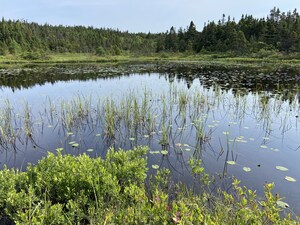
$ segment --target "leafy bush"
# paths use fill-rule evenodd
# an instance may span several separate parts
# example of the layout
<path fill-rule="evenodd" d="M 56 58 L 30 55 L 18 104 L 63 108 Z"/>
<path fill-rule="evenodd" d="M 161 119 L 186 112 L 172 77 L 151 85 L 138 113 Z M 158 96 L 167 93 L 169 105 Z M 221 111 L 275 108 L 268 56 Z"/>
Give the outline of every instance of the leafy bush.
<path fill-rule="evenodd" d="M 217 195 L 204 190 L 201 194 L 195 194 L 182 184 L 170 185 L 169 170 L 161 169 L 150 181 L 150 187 L 146 188 L 145 182 L 147 169 L 146 148 L 140 147 L 128 151 L 109 149 L 105 160 L 100 158 L 93 159 L 84 154 L 79 156 L 63 155 L 59 150 L 56 155 L 49 153 L 47 157 L 39 161 L 37 165 L 29 165 L 25 173 L 17 170 L 4 168 L 0 173 L 0 224 L 5 222 L 13 224 L 296 224 L 298 220 L 291 220 L 290 215 L 279 217 L 280 209 L 277 205 L 278 197 L 271 194 L 273 184 L 266 184 L 264 201 L 258 201 L 254 192 L 244 187 L 239 187 L 239 181 L 235 180 L 233 184 L 236 193 L 230 194 L 220 190 Z M 200 162 L 191 158 L 190 163 L 192 174 L 207 188 L 210 184 L 211 177 L 204 172 Z"/>

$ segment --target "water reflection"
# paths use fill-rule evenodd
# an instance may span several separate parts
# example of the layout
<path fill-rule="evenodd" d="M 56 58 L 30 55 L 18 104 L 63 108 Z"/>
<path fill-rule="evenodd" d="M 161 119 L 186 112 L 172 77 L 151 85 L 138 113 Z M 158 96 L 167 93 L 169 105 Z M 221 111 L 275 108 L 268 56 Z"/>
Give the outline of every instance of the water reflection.
<path fill-rule="evenodd" d="M 175 178 L 189 183 L 193 181 L 187 165 L 191 157 L 202 160 L 207 172 L 217 173 L 222 177 L 234 175 L 243 180 L 244 183 L 260 192 L 265 182 L 276 182 L 276 191 L 287 197 L 285 201 L 298 211 L 300 199 L 297 184 L 290 183 L 284 179 L 286 175 L 300 180 L 298 162 L 299 152 L 298 131 L 299 115 L 299 92 L 297 86 L 297 74 L 286 74 L 276 77 L 277 83 L 273 83 L 275 75 L 269 76 L 263 80 L 263 76 L 252 70 L 242 71 L 236 69 L 220 68 L 215 70 L 199 67 L 188 69 L 182 66 L 177 67 L 171 66 L 144 65 L 109 68 L 104 67 L 61 68 L 23 69 L 8 75 L 5 81 L 1 78 L 2 86 L 0 144 L 2 153 L 0 159 L 2 164 L 23 169 L 27 162 L 35 163 L 49 151 L 59 150 L 76 155 L 84 152 L 94 157 L 104 156 L 109 147 L 130 149 L 137 145 L 146 145 L 150 147 L 148 164 L 151 170 L 163 167 L 169 168 Z M 283 166 L 289 169 L 286 173 L 276 170 L 276 166 Z M 294 77 L 293 85 L 286 77 Z M 110 78 L 103 78 L 104 74 L 110 74 Z M 1 76 L 8 72 L 3 70 Z M 19 98 L 24 98 L 21 104 Z M 286 87 L 292 87 L 289 91 Z"/>

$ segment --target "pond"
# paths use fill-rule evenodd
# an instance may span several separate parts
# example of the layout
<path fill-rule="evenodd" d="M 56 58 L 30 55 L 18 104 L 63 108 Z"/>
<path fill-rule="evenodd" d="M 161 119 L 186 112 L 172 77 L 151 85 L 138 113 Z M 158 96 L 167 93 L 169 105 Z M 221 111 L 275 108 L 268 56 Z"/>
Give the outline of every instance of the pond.
<path fill-rule="evenodd" d="M 171 170 L 174 181 L 182 181 L 188 184 L 193 183 L 188 163 L 191 157 L 201 159 L 204 167 L 209 174 L 217 174 L 221 181 L 234 176 L 242 180 L 242 184 L 257 191 L 259 195 L 263 195 L 263 184 L 275 182 L 275 192 L 280 194 L 295 213 L 300 214 L 300 194 L 299 190 L 300 172 L 299 161 L 300 157 L 299 104 L 299 74 L 295 71 L 285 69 L 271 70 L 238 67 L 206 66 L 194 64 L 187 65 L 183 62 L 171 64 L 144 64 L 100 66 L 96 65 L 56 65 L 45 67 L 38 66 L 6 69 L 0 69 L 0 102 L 1 106 L 0 137 L 0 157 L 1 167 L 25 169 L 28 163 L 35 163 L 49 152 L 60 151 L 75 155 L 85 153 L 93 157 L 102 157 L 110 147 L 128 149 L 141 145 L 149 146 L 148 158 L 149 174 L 165 166 Z"/>

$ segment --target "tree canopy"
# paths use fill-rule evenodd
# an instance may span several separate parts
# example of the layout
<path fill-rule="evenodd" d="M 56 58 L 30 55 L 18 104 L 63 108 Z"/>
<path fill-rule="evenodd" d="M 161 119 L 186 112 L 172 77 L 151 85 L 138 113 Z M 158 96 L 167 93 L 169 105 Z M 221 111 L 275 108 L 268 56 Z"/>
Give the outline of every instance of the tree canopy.
<path fill-rule="evenodd" d="M 42 25 L 24 20 L 5 20 L 3 17 L 0 23 L 0 55 L 11 54 L 19 54 L 25 52 L 48 52 L 61 53 L 65 52 L 78 53 L 92 53 L 100 55 L 116 55 L 125 53 L 144 54 L 149 54 L 157 52 L 186 52 L 190 53 L 209 52 L 233 52 L 237 54 L 254 53 L 264 50 L 271 50 L 284 52 L 288 53 L 293 52 L 300 52 L 300 17 L 296 9 L 294 11 L 282 12 L 277 8 L 273 8 L 270 13 L 266 18 L 255 18 L 251 15 L 242 15 L 241 19 L 237 22 L 229 16 L 227 17 L 223 14 L 222 18 L 217 22 L 212 21 L 208 23 L 203 27 L 202 31 L 198 31 L 193 21 L 185 29 L 181 28 L 177 29 L 172 26 L 167 32 L 152 34 L 123 32 L 111 29 L 79 26 L 54 26 L 47 24 Z"/>

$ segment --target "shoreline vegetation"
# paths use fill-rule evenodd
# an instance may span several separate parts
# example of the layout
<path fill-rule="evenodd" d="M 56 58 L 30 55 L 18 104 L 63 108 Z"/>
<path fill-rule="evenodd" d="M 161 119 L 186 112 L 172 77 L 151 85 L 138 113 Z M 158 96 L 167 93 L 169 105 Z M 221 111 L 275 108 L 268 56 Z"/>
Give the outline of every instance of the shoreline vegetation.
<path fill-rule="evenodd" d="M 255 67 L 259 67 L 271 65 L 278 67 L 300 67 L 300 59 L 294 58 L 291 56 L 282 54 L 274 56 L 271 55 L 267 57 L 237 56 L 233 56 L 229 54 L 197 54 L 175 53 L 158 53 L 150 55 L 132 55 L 132 54 L 113 56 L 114 55 L 102 56 L 98 56 L 94 54 L 86 53 L 51 53 L 42 58 L 30 59 L 25 59 L 20 55 L 18 56 L 14 55 L 0 56 L 0 68 L 4 68 L 12 66 L 20 66 L 34 64 L 46 65 L 57 64 L 99 64 L 145 63 L 162 63 L 175 62 L 191 63 L 207 65 L 237 65 Z"/>
<path fill-rule="evenodd" d="M 220 190 L 214 193 L 210 189 L 213 178 L 205 172 L 200 161 L 192 158 L 188 161 L 194 178 L 194 185 L 198 185 L 200 193 L 196 194 L 184 184 L 175 184 L 171 182 L 168 169 L 161 169 L 147 181 L 147 147 L 137 147 L 128 151 L 110 149 L 106 155 L 106 159 L 98 158 L 93 159 L 86 155 L 74 156 L 63 154 L 64 149 L 58 149 L 56 154 L 50 153 L 35 165 L 29 164 L 25 172 L 5 168 L 0 171 L 0 199 L 1 213 L 0 222 L 7 224 L 152 224 L 206 224 L 210 225 L 223 224 L 299 224 L 299 219 L 288 211 L 288 205 L 277 195 L 271 194 L 274 184 L 270 183 L 265 184 L 265 196 L 261 199 L 257 198 L 256 192 L 241 186 L 239 180 L 233 180 L 231 193 Z"/>
<path fill-rule="evenodd" d="M 284 13 L 278 8 L 274 7 L 266 17 L 260 18 L 255 18 L 251 15 L 242 15 L 238 21 L 223 14 L 219 21 L 206 23 L 202 30 L 197 30 L 196 26 L 192 20 L 186 28 L 178 28 L 172 27 L 165 32 L 157 33 L 133 33 L 106 28 L 101 28 L 78 26 L 55 26 L 47 24 L 40 24 L 23 20 L 8 20 L 4 18 L 0 21 L 0 64 L 19 63 L 76 63 L 138 61 L 158 61 L 175 60 L 198 61 L 213 61 L 225 63 L 248 63 L 259 62 L 293 64 L 299 64 L 300 58 L 300 46 L 299 42 L 300 32 L 300 16 L 296 9 Z"/>

